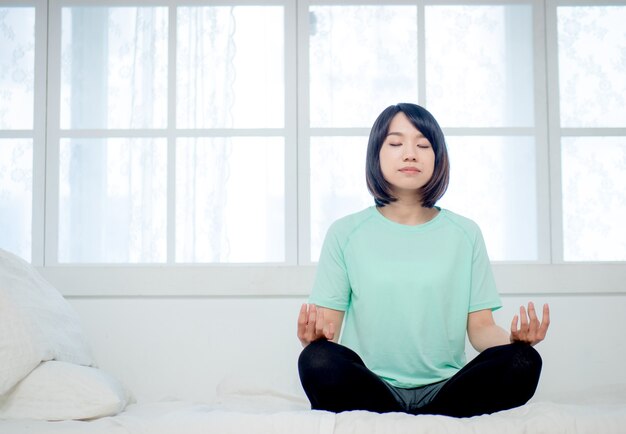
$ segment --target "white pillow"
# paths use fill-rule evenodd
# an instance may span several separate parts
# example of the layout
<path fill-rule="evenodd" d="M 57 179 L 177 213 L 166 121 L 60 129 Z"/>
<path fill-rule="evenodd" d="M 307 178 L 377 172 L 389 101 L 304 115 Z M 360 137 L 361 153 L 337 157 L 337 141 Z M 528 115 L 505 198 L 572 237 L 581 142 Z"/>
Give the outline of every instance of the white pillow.
<path fill-rule="evenodd" d="M 6 251 L 0 249 L 0 397 L 21 380 L 41 362 L 54 359 L 84 365 L 94 365 L 93 358 L 76 313 L 58 291 L 41 277 L 29 263 Z"/>
<path fill-rule="evenodd" d="M 50 361 L 42 363 L 12 389 L 11 392 L 0 398 L 0 419 L 24 418 L 49 420 L 88 419 L 114 415 L 123 410 L 127 404 L 129 399 L 127 394 L 123 387 L 116 379 L 97 368 L 81 366 L 64 362 Z"/>

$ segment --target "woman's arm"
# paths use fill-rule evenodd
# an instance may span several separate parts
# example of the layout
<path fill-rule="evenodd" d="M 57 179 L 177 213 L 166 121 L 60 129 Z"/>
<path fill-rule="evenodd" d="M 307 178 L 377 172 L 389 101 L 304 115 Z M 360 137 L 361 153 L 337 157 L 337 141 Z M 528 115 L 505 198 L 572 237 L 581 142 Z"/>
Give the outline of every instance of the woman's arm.
<path fill-rule="evenodd" d="M 320 307 L 313 304 L 303 304 L 300 310 L 298 321 L 297 335 L 303 347 L 316 340 L 321 339 L 326 339 L 334 342 L 338 341 L 344 316 L 343 311 Z"/>
<path fill-rule="evenodd" d="M 479 352 L 491 347 L 511 343 L 508 333 L 503 329 L 495 324 L 491 309 L 479 310 L 481 311 L 471 312 L 468 317 L 467 331 L 470 342 L 475 349 Z"/>
<path fill-rule="evenodd" d="M 470 313 L 468 317 L 467 331 L 470 342 L 475 349 L 480 352 L 493 346 L 502 345 L 514 342 L 524 342 L 534 346 L 545 338 L 550 323 L 549 312 L 549 307 L 546 303 L 543 308 L 543 315 L 541 323 L 536 314 L 533 303 L 528 303 L 528 312 L 522 305 L 520 308 L 520 314 L 514 316 L 511 325 L 511 330 L 510 334 L 500 327 L 495 324 L 491 310 L 487 309 Z M 518 322 L 521 317 L 521 322 L 518 329 Z"/>

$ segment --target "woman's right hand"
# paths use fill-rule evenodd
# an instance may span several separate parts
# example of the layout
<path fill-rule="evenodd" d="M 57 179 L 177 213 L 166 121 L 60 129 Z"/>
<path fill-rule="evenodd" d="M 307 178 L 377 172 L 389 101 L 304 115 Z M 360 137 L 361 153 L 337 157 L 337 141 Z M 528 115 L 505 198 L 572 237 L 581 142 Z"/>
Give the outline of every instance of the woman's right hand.
<path fill-rule="evenodd" d="M 324 316 L 324 308 L 319 308 L 313 304 L 303 304 L 299 312 L 297 335 L 303 347 L 305 347 L 312 342 L 321 339 L 333 340 L 335 336 L 335 324 L 329 321 L 327 325 Z"/>

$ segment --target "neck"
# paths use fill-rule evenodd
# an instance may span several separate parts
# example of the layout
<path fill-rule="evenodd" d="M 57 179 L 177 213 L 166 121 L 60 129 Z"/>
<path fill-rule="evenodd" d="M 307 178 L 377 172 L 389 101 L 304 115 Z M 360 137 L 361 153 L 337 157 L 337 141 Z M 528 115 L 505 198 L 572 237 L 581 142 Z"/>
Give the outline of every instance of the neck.
<path fill-rule="evenodd" d="M 422 206 L 420 201 L 406 201 L 398 200 L 378 209 L 381 214 L 390 220 L 405 225 L 417 225 L 425 223 L 433 219 L 440 211 L 436 208 L 427 208 Z"/>

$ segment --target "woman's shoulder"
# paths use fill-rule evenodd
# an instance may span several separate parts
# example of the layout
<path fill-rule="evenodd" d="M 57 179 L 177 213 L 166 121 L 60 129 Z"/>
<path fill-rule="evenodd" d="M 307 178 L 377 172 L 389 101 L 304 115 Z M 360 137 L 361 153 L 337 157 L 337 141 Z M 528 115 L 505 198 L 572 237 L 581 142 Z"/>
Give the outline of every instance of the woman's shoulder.
<path fill-rule="evenodd" d="M 342 237 L 347 237 L 364 223 L 371 219 L 373 216 L 374 207 L 369 207 L 360 211 L 347 215 L 336 220 L 332 223 L 329 229 L 329 233 L 333 233 Z"/>
<path fill-rule="evenodd" d="M 465 216 L 456 213 L 447 209 L 441 209 L 441 213 L 443 218 L 450 224 L 456 227 L 464 232 L 473 239 L 477 233 L 481 232 L 480 228 L 476 222 L 469 218 Z"/>

